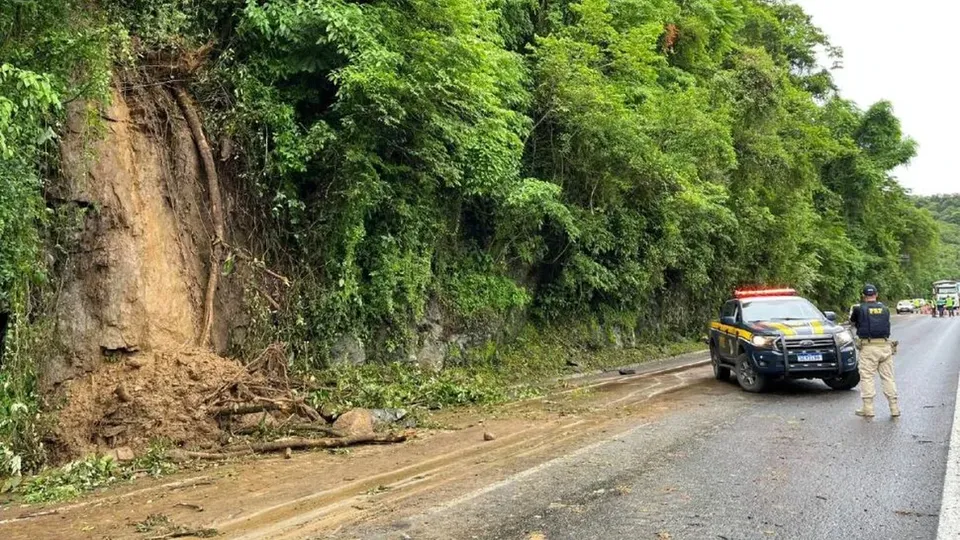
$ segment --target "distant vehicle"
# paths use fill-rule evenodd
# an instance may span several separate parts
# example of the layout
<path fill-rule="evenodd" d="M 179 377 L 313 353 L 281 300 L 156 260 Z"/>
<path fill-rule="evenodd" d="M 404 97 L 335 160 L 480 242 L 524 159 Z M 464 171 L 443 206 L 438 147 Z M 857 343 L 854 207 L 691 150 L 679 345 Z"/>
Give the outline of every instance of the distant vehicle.
<path fill-rule="evenodd" d="M 896 310 L 898 314 L 903 313 L 910 313 L 914 312 L 915 308 L 915 302 L 911 300 L 900 300 L 896 306 Z"/>
<path fill-rule="evenodd" d="M 741 388 L 749 392 L 762 392 L 772 381 L 784 379 L 821 379 L 830 387 L 837 390 L 850 390 L 859 383 L 858 361 L 853 334 L 836 323 L 836 313 L 822 312 L 808 300 L 798 296 L 793 289 L 736 290 L 734 298 L 724 303 L 720 311 L 718 320 L 711 323 L 709 345 L 715 377 L 725 381 L 733 371 Z"/>
<path fill-rule="evenodd" d="M 933 297 L 935 304 L 934 316 L 937 316 L 939 310 L 943 308 L 947 303 L 948 298 L 953 298 L 953 306 L 960 306 L 960 284 L 955 280 L 942 280 L 933 283 Z M 943 316 L 944 312 L 939 314 Z"/>

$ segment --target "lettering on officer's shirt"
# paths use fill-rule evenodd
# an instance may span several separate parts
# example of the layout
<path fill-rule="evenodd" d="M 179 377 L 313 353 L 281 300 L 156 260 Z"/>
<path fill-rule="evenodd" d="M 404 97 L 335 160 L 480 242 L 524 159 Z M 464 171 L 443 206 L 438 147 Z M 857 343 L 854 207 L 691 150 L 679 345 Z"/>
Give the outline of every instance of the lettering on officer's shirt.
<path fill-rule="evenodd" d="M 883 309 L 881 308 L 870 308 L 869 310 L 869 314 L 874 315 L 879 315 L 883 313 Z"/>

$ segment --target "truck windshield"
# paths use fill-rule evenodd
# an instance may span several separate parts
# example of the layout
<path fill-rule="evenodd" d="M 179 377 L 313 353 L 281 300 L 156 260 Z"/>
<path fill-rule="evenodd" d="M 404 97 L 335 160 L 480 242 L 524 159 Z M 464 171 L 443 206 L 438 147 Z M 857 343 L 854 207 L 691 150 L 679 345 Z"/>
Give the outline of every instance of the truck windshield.
<path fill-rule="evenodd" d="M 946 286 L 941 286 L 937 288 L 937 294 L 942 295 L 948 295 L 957 294 L 958 290 L 957 285 L 948 285 Z"/>
<path fill-rule="evenodd" d="M 824 316 L 813 304 L 802 298 L 792 297 L 788 298 L 769 298 L 742 301 L 743 319 L 748 322 L 784 320 L 823 320 Z"/>

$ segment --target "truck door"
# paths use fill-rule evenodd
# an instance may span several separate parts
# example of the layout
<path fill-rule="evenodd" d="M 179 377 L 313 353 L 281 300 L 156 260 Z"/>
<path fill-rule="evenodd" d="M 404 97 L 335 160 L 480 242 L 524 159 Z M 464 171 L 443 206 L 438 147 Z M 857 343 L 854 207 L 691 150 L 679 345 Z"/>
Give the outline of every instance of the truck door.
<path fill-rule="evenodd" d="M 723 326 L 719 334 L 718 342 L 720 355 L 727 360 L 732 360 L 736 357 L 737 345 L 737 337 L 735 332 L 729 327 Z M 725 303 L 721 310 L 721 317 L 730 317 L 737 318 L 739 310 L 739 302 L 732 300 Z"/>

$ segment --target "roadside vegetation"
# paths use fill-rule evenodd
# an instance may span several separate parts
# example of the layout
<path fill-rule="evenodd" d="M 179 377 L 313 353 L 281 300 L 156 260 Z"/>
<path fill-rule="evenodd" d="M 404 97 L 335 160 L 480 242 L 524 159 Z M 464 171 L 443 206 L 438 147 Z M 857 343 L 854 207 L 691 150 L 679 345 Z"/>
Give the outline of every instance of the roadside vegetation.
<path fill-rule="evenodd" d="M 938 264 L 934 267 L 931 282 L 942 279 L 960 279 L 960 195 L 937 195 L 916 198 L 917 205 L 929 211 L 937 221 L 940 231 L 941 242 L 937 256 Z M 930 284 L 922 284 L 927 286 L 918 290 L 919 296 L 925 297 L 929 294 Z"/>
<path fill-rule="evenodd" d="M 957 237 L 919 207 L 889 173 L 915 156 L 915 143 L 903 134 L 890 102 L 856 105 L 840 96 L 816 55 L 823 49 L 838 63 L 843 55 L 798 7 L 778 0 L 453 0 L 370 1 L 230 0 L 22 0 L 0 3 L 0 303 L 5 343 L 0 373 L 0 477 L 39 469 L 45 461 L 42 410 L 52 407 L 37 390 L 37 365 L 48 357 L 58 262 L 69 256 L 69 232 L 84 209 L 62 208 L 44 193 L 57 172 L 57 142 L 69 104 L 85 103 L 91 127 L 123 70 L 170 57 L 191 65 L 189 76 L 175 81 L 196 96 L 211 140 L 229 141 L 231 181 L 253 194 L 256 230 L 249 232 L 264 260 L 290 278 L 290 289 L 279 306 L 250 306 L 250 318 L 262 323 L 237 355 L 285 342 L 297 375 L 326 383 L 314 398 L 341 406 L 444 406 L 505 400 L 526 382 L 561 373 L 570 361 L 589 367 L 629 363 L 696 338 L 735 285 L 750 283 L 789 284 L 825 307 L 845 311 L 867 279 L 891 297 L 908 296 L 943 270 L 939 253 Z M 416 329 L 433 303 L 442 308 L 445 328 L 486 338 L 438 374 L 403 364 L 418 338 Z M 345 334 L 369 343 L 369 365 L 330 368 L 330 349 Z M 631 343 L 608 354 L 594 333 L 568 329 L 623 327 Z M 104 464 L 76 468 L 95 485 Z M 59 493 L 58 480 L 50 478 L 40 491 Z M 581 339 L 550 339 L 565 332 Z"/>
<path fill-rule="evenodd" d="M 556 384 L 559 378 L 578 373 L 587 373 L 637 364 L 706 349 L 702 342 L 681 339 L 660 345 L 644 344 L 636 347 L 616 348 L 605 346 L 583 347 L 581 339 L 561 338 L 559 332 L 542 334 L 529 327 L 501 352 L 486 358 L 471 358 L 458 365 L 435 371 L 407 362 L 336 367 L 318 372 L 314 377 L 314 383 L 321 388 L 314 393 L 312 400 L 317 407 L 326 405 L 336 411 L 344 411 L 355 407 L 372 408 L 403 408 L 415 414 L 457 406 L 494 404 L 539 395 Z"/>

